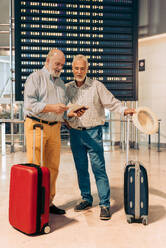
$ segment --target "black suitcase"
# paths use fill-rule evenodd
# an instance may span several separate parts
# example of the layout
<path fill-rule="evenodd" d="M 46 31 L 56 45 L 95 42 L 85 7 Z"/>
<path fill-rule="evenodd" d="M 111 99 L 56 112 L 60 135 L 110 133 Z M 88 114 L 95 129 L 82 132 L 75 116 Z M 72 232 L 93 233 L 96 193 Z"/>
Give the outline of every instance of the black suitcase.
<path fill-rule="evenodd" d="M 140 162 L 136 161 L 128 161 L 129 141 L 129 124 L 130 120 L 128 116 L 127 127 L 127 136 L 126 161 L 126 165 L 124 175 L 124 205 L 125 211 L 127 218 L 128 223 L 137 222 L 141 222 L 145 225 L 149 224 L 148 223 L 148 207 L 149 203 L 148 194 L 148 179 L 147 172 L 143 165 Z"/>

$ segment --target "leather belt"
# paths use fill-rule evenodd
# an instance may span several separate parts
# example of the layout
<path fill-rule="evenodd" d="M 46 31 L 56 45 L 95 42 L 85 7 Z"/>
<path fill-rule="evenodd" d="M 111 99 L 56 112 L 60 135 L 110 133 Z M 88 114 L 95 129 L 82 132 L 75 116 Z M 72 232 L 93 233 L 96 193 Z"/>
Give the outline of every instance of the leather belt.
<path fill-rule="evenodd" d="M 51 122 L 39 119 L 35 117 L 31 116 L 26 116 L 26 117 L 36 121 L 42 123 L 50 125 L 54 125 L 58 123 L 57 121 L 53 122 Z"/>
<path fill-rule="evenodd" d="M 95 127 L 86 127 L 88 128 L 82 127 L 78 127 L 75 129 L 83 131 L 84 130 L 88 130 L 93 128 Z"/>

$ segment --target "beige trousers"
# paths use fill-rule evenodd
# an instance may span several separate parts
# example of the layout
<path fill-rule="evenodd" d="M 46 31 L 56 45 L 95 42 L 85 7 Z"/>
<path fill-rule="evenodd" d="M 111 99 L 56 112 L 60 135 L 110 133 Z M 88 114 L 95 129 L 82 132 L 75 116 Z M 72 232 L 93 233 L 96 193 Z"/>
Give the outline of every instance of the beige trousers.
<path fill-rule="evenodd" d="M 51 126 L 47 124 L 42 123 L 43 127 L 43 166 L 49 168 L 50 172 L 50 204 L 51 204 L 55 195 L 56 191 L 56 181 L 58 174 L 60 159 L 60 149 L 61 145 L 60 130 L 61 124 L 60 122 Z M 36 121 L 26 117 L 25 124 L 26 145 L 27 151 L 28 163 L 34 163 L 38 165 L 40 165 L 40 160 L 41 154 L 40 156 L 41 144 L 41 132 L 40 128 L 36 128 L 35 157 L 35 161 L 33 161 L 33 126 L 34 124 L 38 124 L 40 123 Z"/>

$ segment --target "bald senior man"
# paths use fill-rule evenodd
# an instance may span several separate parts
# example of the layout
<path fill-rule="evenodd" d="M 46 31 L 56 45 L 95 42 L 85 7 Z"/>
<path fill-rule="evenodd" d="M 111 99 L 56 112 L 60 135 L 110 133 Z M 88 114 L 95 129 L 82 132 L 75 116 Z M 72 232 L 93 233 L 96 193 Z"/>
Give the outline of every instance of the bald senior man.
<path fill-rule="evenodd" d="M 42 123 L 43 127 L 43 162 L 44 166 L 48 167 L 50 171 L 50 213 L 57 214 L 65 214 L 65 210 L 60 209 L 53 204 L 53 200 L 56 192 L 56 182 L 58 174 L 59 165 L 60 161 L 60 147 L 61 143 L 60 134 L 61 122 L 64 121 L 64 115 L 66 119 L 67 117 L 66 111 L 69 109 L 66 105 L 68 101 L 66 95 L 66 88 L 63 82 L 60 77 L 61 71 L 65 63 L 65 57 L 62 51 L 57 49 L 52 49 L 48 54 L 46 59 L 45 66 L 41 69 L 37 71 L 32 73 L 27 79 L 25 84 L 24 97 L 24 104 L 25 126 L 26 139 L 27 151 L 28 162 L 31 163 L 33 162 L 33 125 L 38 123 Z M 36 131 L 35 164 L 40 165 L 40 131 L 37 127 Z M 68 115 L 68 117 L 79 117 L 79 113 L 75 113 L 71 111 Z"/>

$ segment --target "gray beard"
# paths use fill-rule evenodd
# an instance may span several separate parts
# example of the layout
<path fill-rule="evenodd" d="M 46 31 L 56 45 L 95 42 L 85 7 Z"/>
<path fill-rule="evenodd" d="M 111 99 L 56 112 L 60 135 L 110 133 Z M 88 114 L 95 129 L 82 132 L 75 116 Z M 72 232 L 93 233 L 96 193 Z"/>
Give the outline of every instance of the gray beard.
<path fill-rule="evenodd" d="M 78 82 L 81 82 L 85 80 L 86 77 L 82 78 L 76 78 L 75 76 L 75 80 Z"/>
<path fill-rule="evenodd" d="M 53 78 L 60 77 L 61 71 L 58 73 L 56 73 L 52 70 L 51 69 L 48 65 L 48 70 L 51 75 Z"/>

